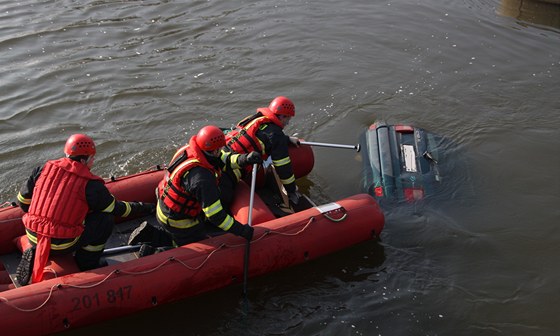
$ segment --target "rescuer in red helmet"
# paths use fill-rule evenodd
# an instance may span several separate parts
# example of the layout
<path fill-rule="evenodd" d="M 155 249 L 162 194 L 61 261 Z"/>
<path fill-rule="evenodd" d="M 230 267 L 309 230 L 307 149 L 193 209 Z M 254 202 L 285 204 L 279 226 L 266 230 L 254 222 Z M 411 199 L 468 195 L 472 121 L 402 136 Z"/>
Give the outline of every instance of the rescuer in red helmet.
<path fill-rule="evenodd" d="M 247 117 L 238 123 L 235 129 L 228 133 L 227 138 L 227 146 L 233 151 L 237 153 L 247 153 L 253 151 L 260 152 L 264 161 L 270 156 L 274 167 L 282 184 L 285 188 L 291 202 L 297 204 L 301 196 L 297 190 L 295 179 L 288 150 L 289 145 L 299 146 L 299 139 L 296 137 L 291 137 L 284 134 L 283 130 L 289 123 L 291 118 L 295 116 L 295 105 L 291 100 L 283 96 L 278 96 L 272 100 L 268 107 L 262 107 L 257 109 L 257 113 Z"/>
<path fill-rule="evenodd" d="M 204 224 L 209 223 L 222 230 L 245 238 L 250 241 L 253 235 L 253 228 L 236 221 L 226 210 L 233 195 L 233 189 L 240 176 L 240 168 L 249 165 L 262 162 L 260 154 L 256 152 L 242 155 L 222 150 L 225 145 L 225 135 L 218 127 L 210 125 L 200 129 L 196 136 L 191 137 L 189 143 L 179 149 L 171 160 L 166 175 L 157 188 L 158 200 L 156 212 L 156 217 L 159 223 L 172 235 L 174 243 L 179 246 L 205 239 L 209 234 Z M 237 170 L 237 175 L 231 172 Z"/>
<path fill-rule="evenodd" d="M 23 221 L 28 239 L 33 247 L 25 250 L 17 270 L 17 280 L 22 285 L 26 285 L 32 276 L 33 284 L 43 279 L 43 269 L 50 255 L 75 252 L 75 259 L 79 269 L 83 271 L 99 267 L 105 244 L 112 232 L 115 216 L 124 217 L 131 215 L 153 213 L 156 205 L 147 203 L 118 201 L 108 190 L 103 179 L 90 172 L 96 152 L 95 144 L 89 136 L 82 134 L 74 134 L 67 139 L 64 149 L 65 157 L 47 162 L 41 167 L 35 168 L 17 196 L 18 204 L 24 212 Z"/>

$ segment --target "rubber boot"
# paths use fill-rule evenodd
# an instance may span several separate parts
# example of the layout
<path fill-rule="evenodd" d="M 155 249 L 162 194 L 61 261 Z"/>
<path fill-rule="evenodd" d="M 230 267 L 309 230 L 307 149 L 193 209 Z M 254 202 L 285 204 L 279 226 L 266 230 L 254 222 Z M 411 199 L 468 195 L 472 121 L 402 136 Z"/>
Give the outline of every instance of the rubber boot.
<path fill-rule="evenodd" d="M 22 258 L 17 268 L 16 273 L 16 279 L 20 286 L 24 286 L 28 284 L 31 278 L 34 264 L 34 260 L 36 248 L 32 247 L 25 250 L 22 255 Z"/>
<path fill-rule="evenodd" d="M 154 254 L 156 252 L 156 248 L 148 244 L 142 244 L 138 253 L 138 257 L 142 257 Z"/>
<path fill-rule="evenodd" d="M 158 224 L 155 226 L 145 221 L 144 221 L 132 232 L 130 236 L 128 241 L 128 245 L 148 244 L 154 247 L 171 246 L 173 243 L 171 235 L 164 229 Z"/>

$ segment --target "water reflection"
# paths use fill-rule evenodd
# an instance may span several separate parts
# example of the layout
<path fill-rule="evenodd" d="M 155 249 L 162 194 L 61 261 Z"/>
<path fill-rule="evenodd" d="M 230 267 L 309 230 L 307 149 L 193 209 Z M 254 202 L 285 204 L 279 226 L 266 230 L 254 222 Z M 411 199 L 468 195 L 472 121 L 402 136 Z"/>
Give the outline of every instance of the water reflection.
<path fill-rule="evenodd" d="M 515 18 L 516 19 L 530 23 L 548 26 L 556 28 L 560 28 L 560 0 L 545 0 L 541 1 L 523 0 L 502 0 L 502 1 L 498 9 L 498 14 Z"/>

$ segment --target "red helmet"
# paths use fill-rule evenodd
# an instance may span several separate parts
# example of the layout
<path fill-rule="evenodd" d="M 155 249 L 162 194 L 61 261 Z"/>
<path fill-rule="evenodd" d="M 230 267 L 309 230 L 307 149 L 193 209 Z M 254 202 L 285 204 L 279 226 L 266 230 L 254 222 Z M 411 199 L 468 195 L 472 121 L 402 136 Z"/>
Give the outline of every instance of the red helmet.
<path fill-rule="evenodd" d="M 201 128 L 197 134 L 196 138 L 196 142 L 199 147 L 203 150 L 208 151 L 213 151 L 222 147 L 226 146 L 225 136 L 222 130 L 215 126 L 209 125 Z"/>
<path fill-rule="evenodd" d="M 82 134 L 75 134 L 70 136 L 66 142 L 64 149 L 64 153 L 69 156 L 91 156 L 96 154 L 96 150 L 95 145 L 93 141 L 89 136 Z"/>
<path fill-rule="evenodd" d="M 272 111 L 271 112 L 277 115 L 284 115 L 292 117 L 295 116 L 295 106 L 293 102 L 289 99 L 283 96 L 279 96 L 274 99 L 273 99 L 268 108 Z"/>

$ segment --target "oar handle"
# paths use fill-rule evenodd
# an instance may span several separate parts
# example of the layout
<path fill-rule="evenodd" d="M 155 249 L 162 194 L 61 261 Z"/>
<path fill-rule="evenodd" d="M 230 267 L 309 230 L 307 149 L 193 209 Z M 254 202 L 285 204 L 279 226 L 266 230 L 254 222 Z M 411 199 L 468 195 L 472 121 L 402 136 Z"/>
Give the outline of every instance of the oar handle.
<path fill-rule="evenodd" d="M 250 199 L 249 204 L 248 221 L 248 225 L 252 227 L 252 216 L 254 204 L 255 190 L 256 183 L 257 169 L 257 164 L 253 164 L 252 171 L 251 180 Z"/>
<path fill-rule="evenodd" d="M 103 251 L 103 255 L 108 255 L 121 253 L 132 252 L 136 251 L 140 249 L 141 245 L 124 245 L 126 246 L 122 246 L 111 248 L 106 249 Z"/>
<path fill-rule="evenodd" d="M 337 144 L 327 143 L 316 142 L 300 141 L 300 144 L 323 147 L 337 148 L 348 149 L 353 149 L 357 151 L 355 152 L 359 152 L 361 148 L 360 149 L 360 144 L 354 145 Z"/>
<path fill-rule="evenodd" d="M 252 216 L 254 204 L 254 200 L 256 183 L 256 179 L 258 166 L 257 164 L 253 164 L 252 170 L 251 183 L 250 196 L 249 205 L 248 220 L 247 225 L 252 226 Z M 247 300 L 247 291 L 248 275 L 249 267 L 250 245 L 250 241 L 247 241 L 246 246 L 244 257 L 243 285 L 243 290 L 242 294 L 244 299 Z"/>

